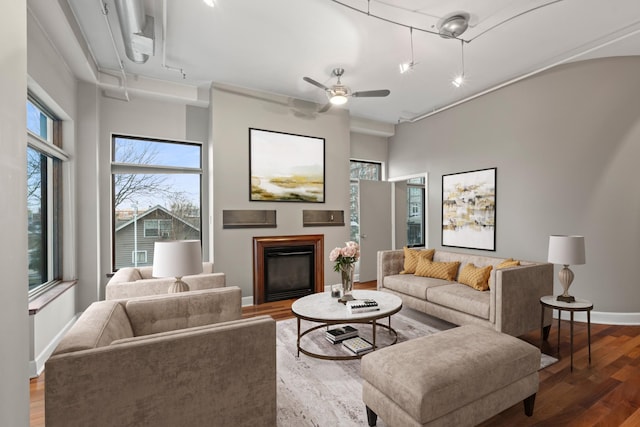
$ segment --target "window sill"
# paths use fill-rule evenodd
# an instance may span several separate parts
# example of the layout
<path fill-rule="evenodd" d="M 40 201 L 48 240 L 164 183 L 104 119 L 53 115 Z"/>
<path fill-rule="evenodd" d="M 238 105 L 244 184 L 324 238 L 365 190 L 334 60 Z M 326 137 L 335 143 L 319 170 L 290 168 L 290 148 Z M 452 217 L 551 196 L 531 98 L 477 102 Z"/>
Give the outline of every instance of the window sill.
<path fill-rule="evenodd" d="M 29 311 L 29 315 L 34 315 L 44 308 L 47 305 L 68 290 L 77 284 L 76 280 L 71 281 L 63 281 L 53 286 L 49 289 L 45 291 L 29 301 L 28 309 Z"/>

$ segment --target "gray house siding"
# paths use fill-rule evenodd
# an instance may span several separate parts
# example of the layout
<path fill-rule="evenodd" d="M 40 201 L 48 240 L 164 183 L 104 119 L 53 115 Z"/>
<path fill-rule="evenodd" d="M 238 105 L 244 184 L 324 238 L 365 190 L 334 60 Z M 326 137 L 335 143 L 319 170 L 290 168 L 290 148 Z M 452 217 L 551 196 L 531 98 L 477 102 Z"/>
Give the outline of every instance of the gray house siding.
<path fill-rule="evenodd" d="M 162 207 L 157 207 L 137 217 L 136 228 L 133 220 L 122 225 L 116 229 L 115 248 L 115 268 L 134 266 L 133 254 L 137 247 L 137 252 L 146 252 L 146 259 L 140 259 L 136 266 L 151 266 L 153 262 L 153 256 L 154 242 L 162 240 L 201 240 L 200 229 L 171 214 Z M 149 228 L 154 222 L 158 225 L 158 221 L 167 225 L 159 230 L 156 226 Z M 134 237 L 134 229 L 136 229 L 137 241 Z M 147 232 L 145 236 L 145 221 L 147 225 Z"/>

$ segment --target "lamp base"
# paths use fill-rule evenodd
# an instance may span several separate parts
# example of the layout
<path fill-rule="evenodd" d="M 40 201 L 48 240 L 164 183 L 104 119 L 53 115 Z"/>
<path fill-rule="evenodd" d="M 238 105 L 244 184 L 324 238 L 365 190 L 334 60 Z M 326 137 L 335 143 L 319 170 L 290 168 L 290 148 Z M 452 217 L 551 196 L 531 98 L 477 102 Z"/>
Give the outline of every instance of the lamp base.
<path fill-rule="evenodd" d="M 177 277 L 175 282 L 169 287 L 168 292 L 168 293 L 172 293 L 185 292 L 190 290 L 189 285 L 183 281 L 182 281 L 180 277 Z"/>
<path fill-rule="evenodd" d="M 571 303 L 575 302 L 575 300 L 574 296 L 568 295 L 567 296 L 563 295 L 558 295 L 557 297 L 557 301 L 568 302 L 566 303 Z"/>

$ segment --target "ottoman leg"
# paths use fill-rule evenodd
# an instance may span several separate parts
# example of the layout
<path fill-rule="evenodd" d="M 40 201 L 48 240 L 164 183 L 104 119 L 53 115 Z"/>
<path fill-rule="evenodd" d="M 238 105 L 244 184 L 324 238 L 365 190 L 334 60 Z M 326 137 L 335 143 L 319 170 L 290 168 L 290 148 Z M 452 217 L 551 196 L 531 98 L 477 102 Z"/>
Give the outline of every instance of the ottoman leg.
<path fill-rule="evenodd" d="M 377 414 L 373 411 L 367 406 L 366 409 L 368 424 L 371 427 L 376 426 L 377 420 Z"/>
<path fill-rule="evenodd" d="M 525 414 L 529 417 L 533 415 L 535 400 L 536 395 L 534 392 L 534 394 L 528 397 L 523 401 L 524 403 Z"/>

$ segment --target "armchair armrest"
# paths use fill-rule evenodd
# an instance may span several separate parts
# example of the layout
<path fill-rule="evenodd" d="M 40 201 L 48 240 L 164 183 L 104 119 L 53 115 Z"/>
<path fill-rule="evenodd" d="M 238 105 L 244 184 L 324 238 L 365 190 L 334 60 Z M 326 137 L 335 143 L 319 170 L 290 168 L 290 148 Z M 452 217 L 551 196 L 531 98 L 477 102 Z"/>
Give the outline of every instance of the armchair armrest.
<path fill-rule="evenodd" d="M 536 328 L 540 328 L 541 320 L 540 297 L 553 294 L 553 265 L 549 263 L 531 264 L 499 270 L 496 271 L 496 330 L 515 336 L 519 336 Z M 544 326 L 551 325 L 551 316 L 545 313 Z"/>
<path fill-rule="evenodd" d="M 121 340 L 118 344 L 54 356 L 46 362 L 47 380 L 45 386 L 45 414 L 47 427 L 65 426 L 156 425 L 172 425 L 251 426 L 276 424 L 276 354 L 275 321 L 267 316 L 222 323 L 160 334 Z"/>

